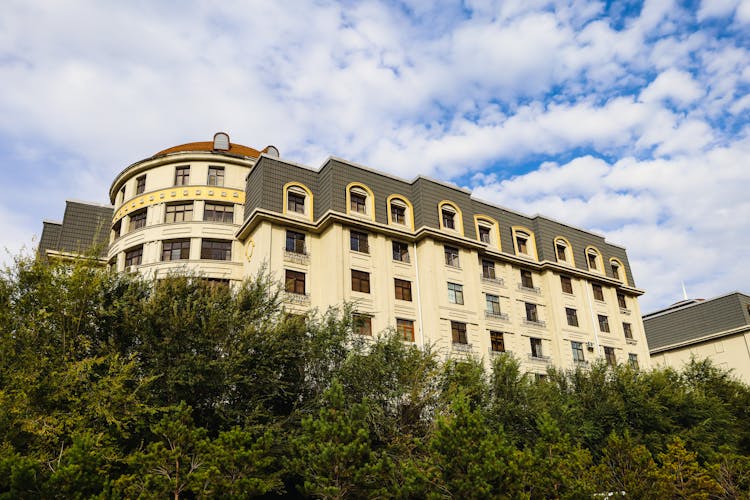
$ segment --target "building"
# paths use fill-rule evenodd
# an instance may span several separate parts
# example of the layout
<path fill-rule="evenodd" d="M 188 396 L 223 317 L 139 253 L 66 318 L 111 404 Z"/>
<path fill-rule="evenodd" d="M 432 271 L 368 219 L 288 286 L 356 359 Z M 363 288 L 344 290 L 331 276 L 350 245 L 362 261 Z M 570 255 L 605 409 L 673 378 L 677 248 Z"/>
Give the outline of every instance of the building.
<path fill-rule="evenodd" d="M 285 306 L 295 312 L 353 302 L 358 313 L 358 333 L 369 334 L 393 327 L 408 341 L 431 346 L 447 356 L 477 355 L 488 360 L 500 352 L 512 352 L 529 372 L 543 374 L 549 366 L 568 368 L 598 360 L 649 366 L 648 350 L 637 299 L 643 292 L 635 286 L 625 250 L 598 235 L 540 216 L 531 217 L 472 198 L 470 191 L 420 176 L 408 181 L 337 158 L 329 158 L 318 170 L 283 160 L 272 145 L 261 151 L 230 143 L 227 134 L 218 133 L 212 142 L 186 144 L 165 150 L 127 167 L 114 181 L 109 192 L 114 208 L 107 261 L 113 269 L 159 276 L 177 269 L 187 269 L 211 279 L 237 282 L 266 267 L 285 284 Z"/>
<path fill-rule="evenodd" d="M 697 359 L 709 358 L 718 366 L 725 369 L 731 369 L 736 376 L 746 383 L 750 383 L 750 296 L 737 291 L 708 300 L 694 300 L 682 301 L 667 308 L 650 313 L 642 317 L 650 349 L 652 364 L 671 367 L 679 369 L 693 357 Z"/>
<path fill-rule="evenodd" d="M 40 254 L 47 258 L 67 259 L 78 258 L 82 255 L 86 255 L 105 263 L 108 244 L 108 237 L 112 220 L 113 210 L 111 206 L 79 201 L 67 200 L 64 215 L 62 222 L 45 220 L 38 250 Z"/>

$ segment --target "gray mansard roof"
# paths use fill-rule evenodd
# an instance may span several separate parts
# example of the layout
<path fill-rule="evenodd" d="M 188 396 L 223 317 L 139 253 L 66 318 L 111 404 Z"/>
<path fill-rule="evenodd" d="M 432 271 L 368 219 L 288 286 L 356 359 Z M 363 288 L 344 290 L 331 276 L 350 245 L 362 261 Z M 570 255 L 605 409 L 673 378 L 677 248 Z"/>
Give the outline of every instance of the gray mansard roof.
<path fill-rule="evenodd" d="M 439 229 L 438 203 L 448 199 L 462 210 L 464 233 L 466 238 L 476 241 L 477 237 L 474 222 L 474 215 L 486 215 L 498 221 L 500 227 L 501 245 L 505 253 L 514 248 L 511 230 L 512 226 L 523 226 L 534 232 L 539 261 L 556 262 L 553 240 L 558 236 L 566 238 L 573 248 L 576 267 L 587 272 L 585 250 L 588 245 L 595 246 L 602 254 L 606 275 L 612 279 L 612 271 L 608 263 L 610 258 L 618 258 L 623 264 L 630 287 L 635 287 L 625 249 L 605 241 L 604 237 L 538 215 L 526 216 L 514 211 L 475 199 L 468 190 L 420 176 L 410 181 L 405 180 L 336 158 L 329 158 L 319 170 L 262 155 L 247 177 L 246 188 L 245 221 L 257 210 L 261 209 L 279 213 L 283 211 L 283 186 L 290 181 L 301 182 L 312 191 L 314 199 L 313 219 L 316 223 L 329 211 L 346 213 L 346 186 L 352 182 L 359 182 L 369 187 L 373 192 L 375 200 L 376 223 L 387 224 L 387 197 L 397 193 L 408 199 L 413 205 L 415 230 L 424 227 Z"/>
<path fill-rule="evenodd" d="M 750 296 L 739 292 L 734 292 L 716 298 L 704 301 L 690 301 L 681 306 L 669 307 L 643 316 L 644 326 L 650 350 L 652 354 L 714 338 L 750 330 Z"/>
<path fill-rule="evenodd" d="M 45 255 L 49 252 L 57 252 L 65 254 L 85 254 L 94 248 L 98 248 L 100 257 L 106 255 L 109 230 L 113 214 L 113 207 L 99 204 L 68 200 L 62 222 L 44 221 L 42 234 L 39 246 L 39 253 Z"/>

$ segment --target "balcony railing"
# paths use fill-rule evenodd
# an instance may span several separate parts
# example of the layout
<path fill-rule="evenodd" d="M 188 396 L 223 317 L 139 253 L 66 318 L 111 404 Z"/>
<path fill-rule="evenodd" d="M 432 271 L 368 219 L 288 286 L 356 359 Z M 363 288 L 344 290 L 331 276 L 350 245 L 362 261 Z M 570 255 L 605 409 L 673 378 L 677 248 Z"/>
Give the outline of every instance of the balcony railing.
<path fill-rule="evenodd" d="M 495 312 L 487 310 L 485 310 L 485 318 L 487 319 L 503 321 L 507 321 L 510 319 L 509 318 L 508 314 L 499 312 Z"/>
<path fill-rule="evenodd" d="M 486 275 L 482 272 L 480 275 L 481 280 L 486 283 L 493 284 L 499 286 L 504 286 L 504 282 L 503 278 L 498 277 L 494 277 Z"/>
<path fill-rule="evenodd" d="M 626 338 L 626 343 L 630 345 L 635 345 L 637 344 L 637 340 L 632 338 Z"/>
<path fill-rule="evenodd" d="M 549 356 L 539 355 L 529 354 L 528 357 L 531 361 L 536 361 L 543 362 L 547 363 L 551 361 L 551 357 Z"/>
<path fill-rule="evenodd" d="M 524 325 L 539 327 L 543 328 L 546 327 L 546 322 L 541 320 L 534 320 L 523 317 L 522 320 Z"/>
<path fill-rule="evenodd" d="M 491 355 L 495 356 L 499 355 L 504 354 L 511 356 L 513 353 L 513 352 L 508 350 L 500 351 L 493 350 L 491 346 L 489 349 L 490 356 Z"/>
<path fill-rule="evenodd" d="M 526 286 L 521 283 L 518 283 L 518 287 L 517 285 L 518 290 L 523 292 L 537 294 L 541 294 L 541 291 L 539 287 L 530 287 Z"/>
<path fill-rule="evenodd" d="M 473 348 L 472 344 L 465 343 L 453 342 L 452 345 L 452 350 L 456 351 L 465 352 L 470 352 L 474 349 Z"/>
<path fill-rule="evenodd" d="M 620 313 L 624 315 L 629 315 L 631 314 L 631 310 L 627 308 L 623 307 L 620 306 L 619 309 Z"/>
<path fill-rule="evenodd" d="M 297 251 L 292 251 L 283 246 L 284 254 L 284 260 L 290 262 L 301 264 L 309 264 L 309 253 L 303 249 L 301 252 Z"/>
<path fill-rule="evenodd" d="M 295 304 L 301 304 L 305 305 L 310 303 L 310 297 L 308 293 L 303 294 L 285 291 L 283 297 L 284 301 Z"/>

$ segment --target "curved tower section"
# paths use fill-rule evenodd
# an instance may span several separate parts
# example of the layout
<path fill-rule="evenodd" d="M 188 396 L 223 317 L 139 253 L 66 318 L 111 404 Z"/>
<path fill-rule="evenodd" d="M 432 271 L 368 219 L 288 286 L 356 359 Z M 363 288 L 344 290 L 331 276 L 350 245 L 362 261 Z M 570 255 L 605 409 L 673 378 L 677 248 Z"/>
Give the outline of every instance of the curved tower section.
<path fill-rule="evenodd" d="M 276 148 L 271 146 L 259 151 L 249 147 L 231 143 L 227 134 L 218 132 L 212 142 L 195 142 L 169 148 L 125 168 L 113 181 L 109 193 L 114 209 L 108 254 L 108 266 L 121 272 L 139 272 L 148 276 L 161 276 L 174 272 L 190 272 L 209 279 L 226 282 L 243 280 L 243 247 L 234 237 L 243 220 L 245 199 L 245 178 L 261 154 L 278 155 Z"/>

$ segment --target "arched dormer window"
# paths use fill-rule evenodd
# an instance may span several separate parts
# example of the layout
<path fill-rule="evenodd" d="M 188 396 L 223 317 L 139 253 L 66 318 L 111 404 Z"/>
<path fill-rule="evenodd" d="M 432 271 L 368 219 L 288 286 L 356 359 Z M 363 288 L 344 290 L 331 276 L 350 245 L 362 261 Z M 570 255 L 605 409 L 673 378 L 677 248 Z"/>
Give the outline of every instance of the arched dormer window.
<path fill-rule="evenodd" d="M 439 219 L 440 230 L 446 230 L 455 231 L 462 235 L 464 234 L 462 213 L 458 206 L 451 202 L 446 200 L 445 200 L 438 203 Z"/>
<path fill-rule="evenodd" d="M 522 257 L 537 259 L 537 256 L 535 240 L 533 232 L 523 227 L 517 226 L 512 228 L 512 231 L 515 254 Z"/>
<path fill-rule="evenodd" d="M 413 208 L 411 203 L 404 197 L 400 195 L 395 194 L 389 196 L 387 200 L 388 222 L 389 224 L 399 226 L 404 226 L 409 229 L 414 230 L 413 215 Z"/>
<path fill-rule="evenodd" d="M 603 273 L 603 268 L 601 253 L 594 247 L 590 246 L 587 247 L 585 252 L 587 265 L 589 270 L 594 272 Z"/>
<path fill-rule="evenodd" d="M 486 244 L 491 248 L 500 250 L 501 248 L 499 228 L 498 222 L 494 219 L 488 216 L 482 215 L 475 215 L 475 228 L 478 240 Z"/>
<path fill-rule="evenodd" d="M 613 278 L 627 284 L 627 277 L 625 271 L 625 267 L 619 259 L 615 258 L 610 258 L 610 267 L 612 274 Z"/>
<path fill-rule="evenodd" d="M 575 265 L 574 260 L 573 250 L 571 244 L 566 238 L 558 236 L 554 240 L 554 248 L 557 262 L 565 263 L 573 266 Z"/>
<path fill-rule="evenodd" d="M 354 215 L 364 216 L 375 222 L 374 196 L 370 188 L 363 184 L 354 182 L 349 184 L 346 189 L 346 198 L 347 214 Z"/>
<path fill-rule="evenodd" d="M 288 182 L 283 189 L 283 213 L 289 215 L 303 217 L 311 221 L 313 220 L 313 194 L 306 186 L 298 182 Z"/>

